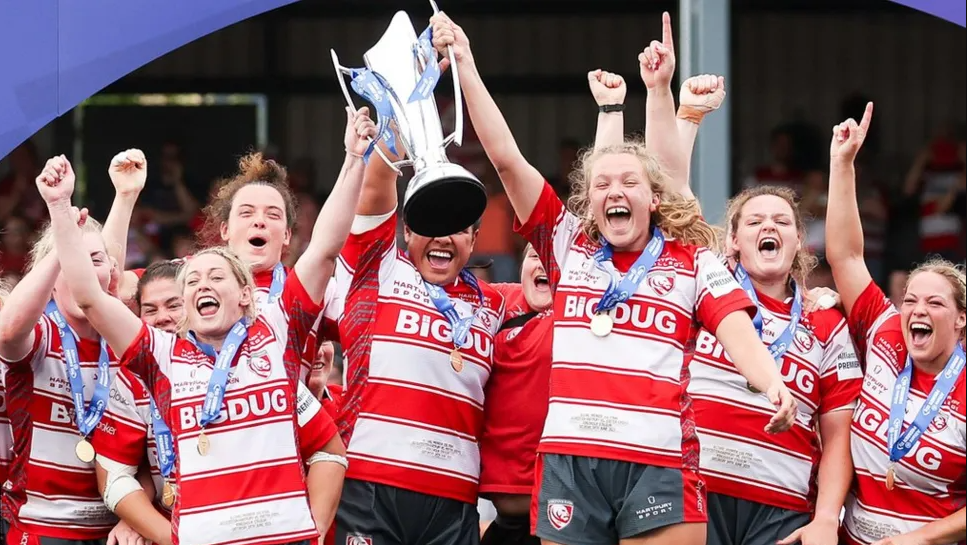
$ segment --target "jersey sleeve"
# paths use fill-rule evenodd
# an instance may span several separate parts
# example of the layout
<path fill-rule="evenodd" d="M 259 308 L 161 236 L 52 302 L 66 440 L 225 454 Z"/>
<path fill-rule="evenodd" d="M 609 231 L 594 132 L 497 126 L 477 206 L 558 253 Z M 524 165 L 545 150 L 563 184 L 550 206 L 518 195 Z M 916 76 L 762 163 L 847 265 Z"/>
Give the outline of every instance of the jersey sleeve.
<path fill-rule="evenodd" d="M 380 279 L 387 278 L 395 261 L 395 254 L 398 250 L 396 242 L 397 215 L 395 211 L 384 215 L 372 216 L 357 215 L 354 220 L 350 234 L 340 254 L 336 268 L 336 286 L 341 289 L 335 294 L 344 300 L 354 278 L 362 276 L 368 271 L 378 271 Z"/>
<path fill-rule="evenodd" d="M 853 410 L 861 391 L 863 382 L 863 372 L 845 318 L 840 312 L 831 309 L 822 313 L 825 329 L 820 340 L 823 346 L 823 357 L 820 367 L 820 400 L 819 413 L 823 414 L 841 410 Z"/>
<path fill-rule="evenodd" d="M 1 358 L 0 359 L 9 372 L 17 372 L 31 370 L 35 369 L 43 360 L 48 347 L 50 346 L 50 336 L 54 330 L 52 323 L 46 316 L 42 316 L 34 326 L 33 331 L 34 336 L 32 347 L 26 355 L 18 360 L 9 360 Z"/>
<path fill-rule="evenodd" d="M 564 263 L 570 248 L 582 230 L 579 219 L 568 211 L 551 186 L 545 181 L 543 190 L 529 218 L 523 224 L 515 217 L 514 230 L 533 245 L 547 273 L 552 290 L 555 290 L 560 280 L 560 267 Z"/>
<path fill-rule="evenodd" d="M 710 332 L 714 333 L 723 319 L 734 311 L 745 311 L 754 317 L 756 310 L 754 304 L 735 279 L 732 274 L 712 252 L 704 248 L 699 248 L 695 258 L 696 280 L 696 319 Z"/>
<path fill-rule="evenodd" d="M 140 465 L 147 451 L 148 426 L 138 410 L 138 403 L 148 403 L 147 393 L 143 384 L 127 369 L 122 369 L 117 375 L 111 390 L 107 408 L 92 437 L 92 443 L 98 454 L 122 464 L 136 467 Z"/>
<path fill-rule="evenodd" d="M 300 452 L 303 462 L 307 461 L 313 454 L 321 450 L 337 433 L 337 428 L 329 412 L 323 410 L 322 406 L 305 385 L 300 382 L 297 386 L 296 411 Z"/>
<path fill-rule="evenodd" d="M 875 282 L 871 281 L 854 303 L 848 318 L 848 326 L 860 355 L 866 354 L 878 329 L 892 316 L 898 315 L 896 309 Z"/>
<path fill-rule="evenodd" d="M 126 369 L 143 382 L 149 394 L 153 396 L 160 407 L 167 407 L 170 403 L 170 388 L 164 387 L 168 382 L 167 378 L 170 374 L 172 357 L 177 337 L 173 334 L 142 324 L 141 330 L 136 338 L 125 351 L 120 360 L 122 369 Z"/>

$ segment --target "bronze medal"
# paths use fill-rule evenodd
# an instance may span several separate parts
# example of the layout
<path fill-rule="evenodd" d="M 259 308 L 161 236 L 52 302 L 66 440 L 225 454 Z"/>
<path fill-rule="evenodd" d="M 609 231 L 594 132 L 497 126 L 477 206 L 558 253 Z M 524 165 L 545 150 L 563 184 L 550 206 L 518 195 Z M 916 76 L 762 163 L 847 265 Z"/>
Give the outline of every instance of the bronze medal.
<path fill-rule="evenodd" d="M 455 372 L 459 373 L 463 370 L 464 366 L 463 358 L 461 354 L 458 349 L 454 348 L 451 352 L 449 358 L 450 364 L 452 368 Z"/>
<path fill-rule="evenodd" d="M 207 456 L 209 453 L 211 445 L 209 440 L 202 429 L 198 437 L 197 452 L 202 456 Z"/>
<path fill-rule="evenodd" d="M 174 487 L 170 482 L 166 480 L 163 486 L 161 503 L 165 508 L 170 509 L 173 505 L 175 501 L 175 491 Z"/>
<path fill-rule="evenodd" d="M 895 484 L 895 465 L 891 464 L 887 470 L 885 482 L 887 490 L 893 491 Z"/>
<path fill-rule="evenodd" d="M 94 461 L 96 454 L 94 447 L 86 438 L 82 438 L 77 444 L 75 448 L 75 454 L 79 460 L 85 463 L 90 463 Z"/>

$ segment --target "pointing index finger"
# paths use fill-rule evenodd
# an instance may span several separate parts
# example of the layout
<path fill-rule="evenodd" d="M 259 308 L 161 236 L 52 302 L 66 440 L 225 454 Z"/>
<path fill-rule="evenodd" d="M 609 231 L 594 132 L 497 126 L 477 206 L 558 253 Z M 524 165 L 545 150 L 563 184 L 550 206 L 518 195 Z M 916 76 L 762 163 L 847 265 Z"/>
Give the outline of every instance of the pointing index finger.
<path fill-rule="evenodd" d="M 674 48 L 673 33 L 670 14 L 668 12 L 664 12 L 662 16 L 663 29 L 662 34 L 662 43 L 669 49 Z"/>
<path fill-rule="evenodd" d="M 871 121 L 873 110 L 873 102 L 868 102 L 862 118 L 860 123 L 860 127 L 864 130 L 864 135 L 868 131 Z"/>

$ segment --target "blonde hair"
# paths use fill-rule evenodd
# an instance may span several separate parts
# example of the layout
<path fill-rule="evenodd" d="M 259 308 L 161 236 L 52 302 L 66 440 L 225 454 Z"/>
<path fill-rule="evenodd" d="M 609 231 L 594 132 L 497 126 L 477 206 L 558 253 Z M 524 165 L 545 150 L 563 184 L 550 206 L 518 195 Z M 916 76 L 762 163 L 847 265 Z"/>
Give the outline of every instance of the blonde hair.
<path fill-rule="evenodd" d="M 946 259 L 938 258 L 934 258 L 916 267 L 909 275 L 904 289 L 904 293 L 909 286 L 910 281 L 919 273 L 930 272 L 942 276 L 950 285 L 955 297 L 955 304 L 959 312 L 967 312 L 967 276 L 965 276 L 965 268 L 961 265 L 956 265 Z M 965 328 L 960 329 L 960 337 L 962 341 L 965 339 Z"/>
<path fill-rule="evenodd" d="M 243 262 L 235 253 L 225 246 L 214 246 L 200 251 L 192 256 L 179 270 L 176 281 L 180 290 L 184 293 L 185 283 L 191 260 L 206 255 L 215 255 L 221 257 L 228 263 L 231 272 L 241 288 L 249 287 L 253 293 L 253 298 L 251 302 L 245 309 L 243 316 L 251 323 L 257 315 L 257 310 L 254 295 L 255 283 L 250 267 Z M 178 325 L 178 334 L 184 336 L 188 332 L 188 313 L 186 312 Z"/>
<path fill-rule="evenodd" d="M 3 305 L 5 303 L 6 299 L 10 294 L 11 288 L 7 281 L 0 279 L 0 309 Z"/>
<path fill-rule="evenodd" d="M 43 231 L 34 244 L 30 252 L 30 259 L 26 269 L 27 272 L 31 271 L 37 264 L 51 253 L 54 249 L 53 233 L 50 225 L 48 222 L 44 227 Z M 95 233 L 100 235 L 102 231 L 102 224 L 89 216 L 81 227 L 82 234 Z M 101 241 L 104 242 L 102 236 Z"/>
<path fill-rule="evenodd" d="M 818 264 L 818 259 L 805 248 L 806 228 L 804 219 L 801 213 L 795 192 L 788 188 L 780 186 L 761 185 L 744 190 L 728 201 L 726 211 L 726 233 L 722 240 L 720 250 L 723 255 L 738 262 L 739 258 L 737 253 L 731 251 L 731 241 L 738 227 L 744 206 L 752 199 L 762 196 L 775 196 L 785 201 L 790 207 L 793 213 L 793 218 L 801 246 L 794 259 L 790 273 L 793 279 L 801 286 L 805 286 L 805 281 L 809 274 Z"/>
<path fill-rule="evenodd" d="M 653 193 L 659 196 L 659 205 L 652 215 L 650 220 L 668 236 L 686 244 L 713 248 L 718 238 L 715 229 L 704 221 L 699 203 L 696 199 L 687 199 L 676 193 L 665 191 L 669 179 L 657 159 L 647 151 L 643 142 L 634 138 L 619 144 L 596 149 L 589 149 L 583 152 L 570 176 L 572 187 L 572 191 L 568 201 L 569 208 L 580 220 L 585 234 L 593 240 L 598 240 L 600 235 L 590 204 L 591 171 L 595 163 L 604 156 L 626 154 L 634 156 L 641 164 L 643 172 Z"/>

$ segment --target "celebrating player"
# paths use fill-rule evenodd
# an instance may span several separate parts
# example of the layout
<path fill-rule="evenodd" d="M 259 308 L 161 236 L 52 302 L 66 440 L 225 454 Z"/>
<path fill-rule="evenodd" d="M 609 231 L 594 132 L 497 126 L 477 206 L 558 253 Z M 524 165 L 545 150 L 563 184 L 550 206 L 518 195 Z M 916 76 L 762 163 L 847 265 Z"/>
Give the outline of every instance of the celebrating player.
<path fill-rule="evenodd" d="M 310 446 L 297 444 L 293 415 L 299 376 L 301 352 L 310 328 L 318 316 L 332 268 L 350 224 L 362 179 L 363 162 L 356 157 L 366 146 L 365 138 L 376 133 L 364 110 L 347 118 L 345 163 L 307 249 L 288 277 L 278 297 L 255 311 L 251 272 L 229 249 L 211 248 L 194 255 L 178 275 L 187 307 L 184 339 L 142 324 L 115 299 L 101 295 L 94 287 L 92 271 L 76 248 L 79 233 L 69 219 L 69 201 L 74 180 L 67 178 L 37 185 L 50 209 L 60 259 L 75 271 L 69 282 L 80 306 L 113 346 L 125 351 L 124 364 L 143 380 L 156 404 L 155 433 L 161 456 L 173 456 L 177 444 L 173 536 L 147 536 L 160 543 L 205 544 L 242 540 L 255 545 L 316 539 L 331 521 L 332 484 L 339 485 L 345 460 L 330 452 L 340 444 L 334 428 L 314 430 L 309 473 L 304 481 L 300 451 Z M 108 487 L 105 502 L 131 522 L 152 509 L 146 495 L 128 494 L 118 502 Z M 132 477 L 108 473 L 107 484 Z M 339 465 L 339 475 L 319 468 Z"/>
<path fill-rule="evenodd" d="M 503 297 L 489 285 L 476 279 L 466 266 L 476 240 L 478 224 L 448 236 L 432 238 L 416 234 L 404 225 L 406 253 L 397 248 L 397 174 L 380 160 L 372 160 L 367 167 L 365 185 L 351 233 L 342 254 L 336 280 L 345 292 L 345 310 L 339 323 L 349 373 L 338 426 L 346 438 L 352 432 L 347 451 L 351 462 L 337 517 L 336 543 L 366 542 L 414 545 L 441 543 L 464 545 L 480 541 L 477 501 L 480 459 L 477 442 L 483 418 L 484 387 L 492 369 L 493 338 L 503 318 Z"/>
<path fill-rule="evenodd" d="M 584 156 L 576 173 L 573 198 L 575 214 L 568 212 L 542 177 L 522 156 L 508 128 L 477 72 L 465 33 L 444 15 L 434 16 L 433 35 L 437 48 L 452 46 L 462 73 L 462 86 L 477 135 L 502 180 L 520 221 L 519 229 L 536 248 L 555 292 L 554 346 L 549 413 L 541 442 L 539 506 L 536 511 L 537 535 L 549 543 L 644 543 L 657 539 L 699 544 L 705 539 L 705 524 L 705 515 L 698 466 L 698 451 L 687 393 L 688 373 L 683 356 L 697 320 L 740 355 L 735 364 L 755 387 L 765 392 L 777 409 L 767 427 L 773 433 L 791 426 L 796 406 L 765 347 L 758 340 L 749 316 L 750 302 L 729 273 L 704 246 L 714 243 L 714 232 L 699 217 L 696 203 L 662 193 L 666 177 L 657 159 L 634 142 L 592 150 Z M 655 43 L 641 55 L 642 74 L 649 89 L 646 125 L 650 147 L 654 130 L 665 128 L 675 135 L 675 111 L 668 87 L 675 62 L 671 51 L 670 20 L 665 15 L 665 42 Z M 662 158 L 677 176 L 685 175 L 687 158 Z M 676 141 L 665 146 L 671 155 L 682 152 Z"/>
<path fill-rule="evenodd" d="M 967 536 L 964 480 L 967 449 L 965 415 L 964 331 L 967 324 L 964 271 L 941 259 L 919 266 L 909 277 L 899 310 L 894 307 L 872 279 L 864 261 L 862 229 L 856 196 L 854 160 L 868 133 L 873 111 L 871 102 L 859 124 L 853 118 L 834 127 L 830 150 L 830 187 L 826 223 L 826 255 L 848 316 L 851 331 L 865 361 L 865 377 L 859 404 L 853 417 L 851 446 L 856 478 L 847 502 L 842 537 L 847 544 L 922 544 L 963 542 Z"/>
<path fill-rule="evenodd" d="M 9 483 L 3 498 L 3 525 L 11 525 L 8 538 L 18 542 L 22 539 L 100 540 L 106 537 L 116 521 L 99 496 L 93 463 L 95 453 L 88 438 L 101 421 L 118 361 L 74 301 L 56 255 L 52 251 L 52 237 L 48 230 L 34 246 L 30 271 L 10 294 L 0 314 L 0 356 L 6 365 L 5 386 L 13 395 L 6 398 L 15 445 Z M 74 248 L 93 266 L 93 287 L 105 296 L 118 279 L 107 249 L 117 246 L 128 231 L 127 220 L 112 209 L 112 218 L 104 229 L 83 210 L 77 214 L 81 232 Z M 133 198 L 125 189 L 143 184 L 143 154 L 136 150 L 129 150 L 116 156 L 109 172 L 119 192 L 119 201 Z M 74 178 L 70 165 L 63 155 L 49 160 L 37 180 L 39 184 L 54 183 L 63 178 Z"/>
<path fill-rule="evenodd" d="M 5 364 L 0 360 L 0 483 L 5 483 L 7 480 L 10 462 L 13 446 L 13 439 L 11 434 L 10 421 L 7 413 L 6 402 L 6 393 L 4 384 Z M 6 283 L 0 280 L 0 309 L 2 309 L 3 303 L 10 291 Z M 6 545 L 5 533 L 5 529 L 0 522 L 0 544 Z"/>

